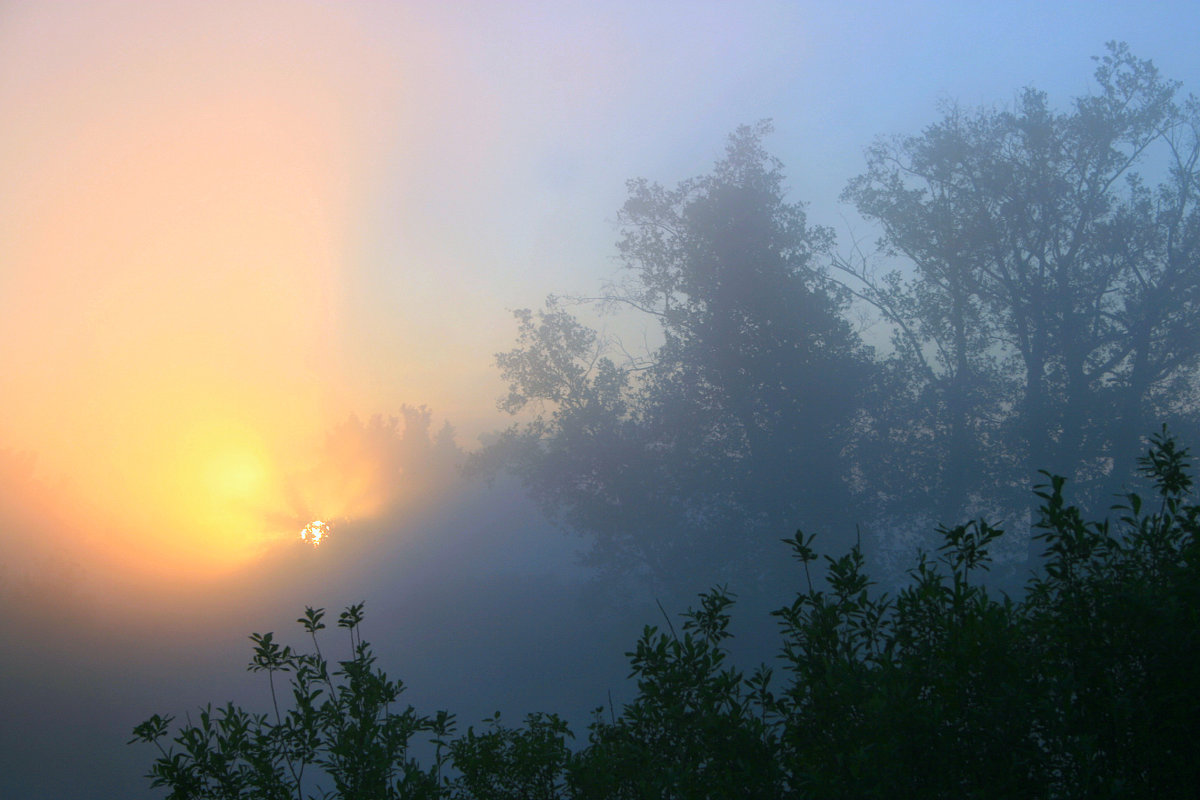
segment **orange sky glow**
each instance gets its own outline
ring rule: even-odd
[[[25,544],[89,564],[163,577],[217,575],[247,563],[276,541],[292,542],[312,511],[334,518],[360,511],[314,487],[302,510],[284,485],[305,464],[306,451],[354,401],[339,370],[342,289],[355,245],[351,223],[379,137],[389,134],[387,115],[362,100],[400,79],[348,20],[318,6],[289,5],[286,17],[269,4],[231,4],[223,15],[150,7],[9,8],[0,39],[0,104],[7,109],[0,145],[5,192],[0,200],[3,269],[0,280],[0,376],[5,413],[0,418],[0,448],[35,454],[37,481],[54,487],[56,532]]]

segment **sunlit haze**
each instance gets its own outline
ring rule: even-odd
[[[353,230],[368,179],[397,112],[369,99],[394,96],[400,85],[391,60],[376,55],[353,21],[315,7],[228,4],[220,8],[92,5],[8,8],[3,29],[2,90],[11,121],[0,134],[5,179],[1,335],[5,409],[0,438],[6,447],[36,454],[38,477],[60,486],[70,549],[89,563],[200,576],[243,564],[303,523],[281,489],[288,474],[299,470],[329,423],[352,406],[339,367],[346,282],[355,246]]]
[[[280,617],[290,626],[300,603],[332,606],[343,598],[392,609],[388,632],[462,612],[453,586],[488,593],[497,574],[520,574],[506,589],[536,612],[569,614],[526,575],[541,569],[554,587],[578,585],[580,540],[561,535],[509,475],[492,486],[460,477],[461,462],[514,420],[496,407],[507,391],[494,356],[515,346],[514,309],[539,308],[548,294],[594,296],[618,277],[618,215],[633,178],[670,186],[710,171],[737,126],[773,119],[762,144],[783,163],[789,200],[806,203],[809,222],[834,229],[839,248],[871,247],[879,232],[838,198],[876,137],[920,133],[950,100],[972,107],[1010,104],[1023,86],[1038,85],[1058,103],[1090,90],[1095,55],[1116,39],[1194,92],[1200,85],[1200,3],[672,1],[668,2],[401,1],[0,2],[0,606],[19,595],[63,627],[44,636],[81,665],[103,651],[117,672],[135,650],[144,676],[172,658],[200,671],[179,619],[226,614],[207,667],[242,670],[244,636],[263,622],[240,603],[290,604]],[[633,349],[660,333],[643,322],[584,308],[583,320]],[[497,593],[480,602],[479,641],[523,620]],[[0,765],[46,759],[0,731]],[[426,631],[429,649],[466,647],[447,633]],[[164,678],[154,702],[184,702]],[[159,639],[134,631],[133,617],[164,632]],[[427,673],[451,686],[454,671],[439,664]],[[90,624],[92,649],[67,641]],[[866,325],[863,341],[886,342],[887,333]],[[29,654],[23,675],[39,677],[42,664]],[[110,697],[88,684],[81,697]],[[22,689],[0,666],[0,683]]]
[[[839,222],[836,193],[872,136],[919,123],[942,97],[995,101],[1070,58],[1073,90],[1087,79],[1081,64],[1107,37],[1138,35],[1137,25],[1056,39],[1056,55],[1028,49],[1036,23],[1004,33],[1020,58],[977,53],[976,68],[939,69],[965,43],[959,35],[942,56],[890,29],[870,4],[836,15],[815,7],[757,4],[732,17],[717,5],[655,13],[616,3],[604,7],[459,5],[454,12],[428,4],[205,3],[201,4],[8,4],[0,14],[0,100],[7,112],[0,133],[0,321],[3,448],[35,455],[37,480],[56,488],[56,544],[86,561],[165,576],[219,574],[259,557],[276,542],[291,541],[309,513],[335,517],[356,513],[328,487],[298,483],[326,431],[351,414],[394,413],[400,403],[427,403],[467,443],[499,423],[492,406],[502,387],[488,361],[512,333],[507,309],[536,304],[547,291],[588,291],[611,273],[612,216],[629,176],[674,179],[703,169],[734,125],[773,115],[795,184],[822,222]],[[929,5],[930,35],[981,20]],[[856,55],[836,84],[829,64],[852,27]],[[1145,51],[1168,60],[1173,52],[1158,45]]]

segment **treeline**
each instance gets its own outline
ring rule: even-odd
[[[400,702],[403,686],[380,670],[361,632],[363,605],[350,606],[337,620],[351,641],[344,661],[322,651],[323,611],[310,609],[298,620],[312,639],[307,653],[277,644],[272,634],[255,634],[251,670],[268,673],[272,710],[256,715],[233,705],[207,708],[172,733],[173,719],[156,715],[136,728],[133,741],[151,743],[160,751],[147,777],[172,798],[274,798],[546,800],[573,798],[958,798],[1193,797],[1200,780],[1200,703],[1192,679],[1200,650],[1200,507],[1194,503],[1187,453],[1164,433],[1140,462],[1156,488],[1153,496],[1127,495],[1113,522],[1090,522],[1064,499],[1064,479],[1055,476],[1039,489],[1038,539],[1046,560],[1021,601],[991,594],[979,581],[1001,532],[983,521],[941,530],[942,545],[910,569],[910,583],[893,598],[873,592],[858,549],[826,562],[827,590],[812,582],[812,538],[799,533],[789,541],[803,590],[775,614],[781,638],[779,659],[748,674],[731,664],[726,650],[732,595],[720,589],[703,595],[678,632],[647,627],[629,657],[638,694],[621,710],[602,704],[579,745],[565,720],[553,714],[532,714],[518,727],[506,726],[498,717],[458,735],[453,714],[427,716]],[[432,758],[423,766],[413,754],[432,739]]]
[[[866,171],[851,180],[842,196],[882,231],[877,250],[837,246],[832,230],[808,224],[802,205],[787,201],[782,164],[762,147],[768,124],[738,129],[711,173],[668,188],[636,179],[621,213],[620,275],[598,300],[646,327],[649,347],[635,348],[581,321],[569,300],[551,297],[543,309],[517,311],[518,341],[496,361],[511,390],[499,405],[519,420],[475,459],[477,469],[515,471],[548,514],[593,543],[593,562],[619,576],[653,579],[656,591],[688,591],[699,576],[749,586],[778,581],[777,532],[799,524],[842,546],[861,534],[877,552],[945,522],[985,514],[1028,532],[1033,512],[1026,499],[1040,467],[1070,478],[1086,508],[1102,510],[1133,475],[1140,433],[1162,420],[1190,435],[1199,429],[1197,365],[1200,354],[1200,104],[1122,45],[1111,44],[1095,70],[1096,90],[1058,111],[1043,92],[1027,88],[1010,109],[945,107],[942,117],[917,135],[880,141],[868,149]],[[858,318],[867,310],[891,343],[867,346]],[[1013,553],[1026,556],[1019,536]]]

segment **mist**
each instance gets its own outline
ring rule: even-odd
[[[897,592],[920,552],[937,551],[939,527],[985,517],[1003,527],[987,585],[1017,595],[1040,566],[1034,486],[1054,471],[1085,514],[1103,515],[1123,491],[1148,491],[1137,460],[1163,424],[1185,445],[1200,446],[1200,329],[1197,219],[1196,9],[1191,3],[1097,9],[1048,2],[992,11],[924,3],[903,10],[796,3],[717,5],[318,4],[226,2],[179,9],[147,3],[0,8],[0,175],[0,691],[0,796],[97,798],[149,796],[150,747],[126,744],[134,726],[157,712],[184,722],[209,703],[268,709],[265,676],[247,671],[253,632],[305,649],[301,613],[365,602],[364,637],[420,713],[454,712],[461,732],[497,711],[512,724],[535,710],[562,714],[582,744],[596,708],[613,719],[636,693],[626,655],[647,624],[669,631],[703,591],[724,586],[734,595],[733,660],[748,668],[779,655],[777,610],[814,581],[781,540],[799,535],[822,557],[858,551],[879,592]],[[323,646],[349,658],[343,630],[329,627]],[[329,532],[316,546],[300,533],[319,520]]]
[[[125,744],[134,725],[153,712],[187,714],[208,703],[231,700],[255,707],[263,700],[261,676],[248,673],[250,633],[270,631],[298,646],[305,643],[296,619],[307,605],[337,611],[352,603],[366,601],[366,632],[387,669],[409,684],[405,699],[423,709],[449,709],[461,715],[464,727],[498,710],[516,720],[535,707],[570,709],[581,722],[610,686],[619,698],[625,669],[620,650],[598,648],[599,641],[630,641],[638,629],[611,604],[596,603],[573,541],[548,524],[511,480],[465,482],[453,461],[439,465],[420,444],[437,447],[421,426],[405,440],[403,422],[378,418],[364,422],[351,418],[331,432],[330,451],[361,459],[362,433],[376,431],[375,451],[395,470],[380,469],[373,478],[406,488],[374,502],[377,512],[367,520],[331,519],[329,536],[316,548],[298,539],[277,546],[253,569],[199,583],[141,582],[100,574],[66,557],[19,555],[6,548],[0,593],[4,606],[3,702],[7,719],[0,748],[5,792],[14,796],[134,797],[146,792],[147,753]],[[27,530],[16,516],[5,514],[5,530]],[[70,531],[47,532],[44,525],[35,533],[66,539]],[[348,651],[345,643],[331,636],[325,646]],[[360,470],[382,466],[358,461]],[[408,420],[423,419],[414,408]]]

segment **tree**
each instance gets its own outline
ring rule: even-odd
[[[911,278],[874,274],[869,263],[841,258],[838,270],[848,286],[895,327],[895,369],[913,384],[907,395],[933,404],[934,418],[907,429],[911,436],[896,444],[922,453],[929,469],[941,464],[939,512],[951,519],[1007,485],[1025,486],[1036,468],[1049,467],[1106,496],[1133,474],[1139,434],[1148,419],[1195,417],[1197,393],[1194,369],[1200,356],[1200,217],[1196,208],[1200,130],[1196,100],[1177,102],[1178,84],[1163,79],[1153,66],[1114,42],[1095,70],[1098,93],[1076,99],[1069,112],[1054,112],[1045,93],[1027,88],[1013,109],[967,111],[953,105],[921,135],[877,143],[867,153],[868,169],[849,184],[844,196],[883,228],[882,250],[911,264]],[[999,484],[986,483],[984,465],[1008,465]],[[1152,190],[1139,170],[1145,167],[1162,179]],[[895,421],[889,427],[902,436],[904,425]]]
[[[701,574],[720,581],[739,574],[755,582],[765,579],[770,533],[800,520],[831,534],[835,513],[845,508],[851,492],[851,466],[844,455],[859,400],[870,374],[869,354],[843,317],[844,299],[828,282],[817,259],[830,248],[831,232],[807,225],[802,206],[785,201],[781,166],[760,144],[769,124],[738,129],[710,175],[687,180],[670,190],[644,180],[631,181],[620,219],[624,231],[618,246],[625,280],[602,299],[609,306],[630,309],[655,326],[662,343],[638,358],[621,359],[597,333],[586,328],[553,299],[542,312],[518,311],[519,346],[496,359],[512,390],[500,407],[514,414],[535,407],[534,420],[510,428],[483,458],[516,470],[543,505],[573,529],[594,538],[596,559],[604,564],[640,567],[669,586]]]

